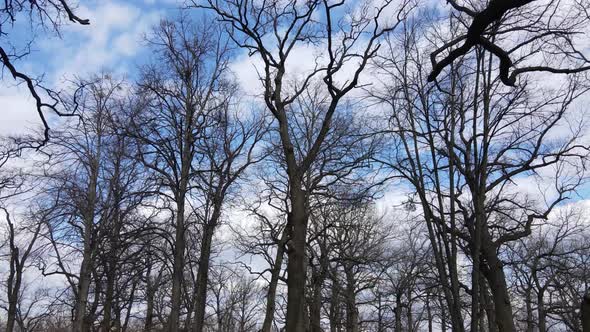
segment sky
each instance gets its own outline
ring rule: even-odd
[[[62,27],[59,36],[52,31],[32,30],[28,23],[28,18],[20,16],[8,36],[11,42],[26,42],[34,36],[30,55],[14,63],[18,70],[25,72],[35,77],[43,77],[42,81],[44,85],[59,90],[67,86],[69,80],[79,77],[83,78],[103,70],[132,79],[137,72],[138,65],[147,58],[144,37],[161,18],[177,15],[179,6],[176,0],[87,0],[75,12],[79,17],[90,19],[90,25],[69,24]],[[18,134],[39,126],[40,122],[35,110],[33,101],[24,86],[15,86],[15,81],[5,72],[0,84],[0,105],[2,112],[0,119],[0,136]]]
[[[101,71],[107,71],[132,80],[136,77],[139,65],[149,60],[149,53],[146,46],[145,37],[161,19],[178,15],[182,0],[84,0],[76,11],[77,16],[90,19],[90,25],[68,24],[62,27],[59,36],[51,31],[31,31],[27,17],[20,17],[8,35],[9,40],[22,44],[34,37],[30,55],[14,63],[18,69],[37,77],[43,76],[43,85],[59,90],[66,88],[69,81],[79,77],[84,78]],[[28,90],[23,85],[17,86],[8,74],[4,72],[4,76],[0,83],[0,136],[22,134],[40,126],[40,122]],[[256,59],[243,54],[234,61],[232,67],[246,94],[256,94],[260,85],[254,66]],[[290,64],[289,68],[304,68],[311,69],[309,59],[314,57],[314,49],[302,47],[295,50],[291,59],[298,63]],[[590,197],[587,190],[582,190],[583,198]],[[47,113],[50,120],[56,116]]]

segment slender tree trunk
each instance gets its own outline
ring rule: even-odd
[[[379,292],[377,296],[378,307],[378,311],[377,328],[377,332],[384,332],[385,329],[383,319],[384,321],[383,307],[382,300],[382,296]],[[431,332],[433,331],[428,331]]]
[[[83,213],[83,253],[82,260],[79,272],[79,279],[77,289],[77,294],[73,324],[73,332],[85,332],[89,330],[89,326],[86,323],[87,316],[86,314],[90,285],[91,282],[93,243],[94,221],[97,197],[98,175],[99,171],[100,147],[102,143],[100,130],[97,134],[99,138],[97,144],[99,149],[91,162],[88,187],[87,192],[87,204]]]
[[[105,293],[105,301],[103,311],[103,318],[102,327],[103,331],[110,331],[111,324],[112,320],[113,301],[114,293],[114,275],[112,275],[113,271],[109,271],[107,279],[107,285]]]
[[[220,215],[220,208],[216,207],[212,217],[212,221],[205,226],[203,237],[201,241],[200,255],[197,274],[197,280],[194,305],[194,319],[193,332],[202,332],[204,327],[206,303],[208,279],[211,251],[212,240],[215,228]]]
[[[408,332],[412,332],[414,331],[413,312],[412,314],[411,288],[408,288],[407,294],[408,302],[406,308],[407,326],[407,330]]]
[[[144,328],[144,332],[152,332],[153,328],[154,308],[155,294],[157,290],[157,283],[159,282],[160,274],[153,282],[150,278],[151,264],[148,270],[147,274],[146,293],[146,316]]]
[[[428,332],[433,332],[433,318],[430,305],[430,300],[429,296],[427,296],[426,300],[426,304],[427,320],[427,324]]]
[[[75,313],[73,325],[73,332],[82,332],[86,331],[86,326],[85,322],[86,318],[86,311],[88,303],[88,299],[91,275],[89,258],[90,254],[86,249],[85,251],[83,260],[81,264],[78,287],[78,294],[75,309]]]
[[[456,264],[454,264],[454,256],[452,252],[445,256],[446,251],[441,248],[439,236],[445,237],[445,234],[436,233],[433,224],[433,216],[428,213],[428,205],[423,203],[426,213],[425,215],[429,238],[431,242],[437,270],[439,274],[445,301],[450,313],[452,332],[464,332],[464,324],[461,312],[458,276],[456,268]],[[422,202],[427,202],[426,196],[421,197]],[[450,268],[448,274],[446,266]],[[451,280],[450,286],[449,279]]]
[[[532,332],[534,331],[533,318],[533,312],[532,303],[531,290],[529,286],[526,290],[525,296],[526,308],[526,320],[527,332]]]
[[[340,324],[340,283],[338,282],[336,274],[332,271],[333,278],[332,289],[330,303],[330,332],[338,332]]]
[[[313,284],[311,304],[310,307],[310,332],[323,332],[321,325],[322,292],[323,284],[323,279],[320,272],[315,274],[312,279],[314,280]]]
[[[547,330],[546,317],[546,312],[544,300],[544,292],[543,290],[539,290],[537,297],[538,319],[538,331],[541,332],[546,332]]]
[[[6,332],[13,332],[15,326],[17,311],[18,299],[20,291],[22,280],[22,271],[20,267],[18,262],[19,258],[19,252],[18,248],[14,248],[11,253],[11,260],[10,271],[8,279],[8,306],[7,317]]]
[[[266,303],[265,316],[261,332],[271,332],[272,324],[274,319],[274,315],[276,307],[276,293],[282,267],[284,256],[285,243],[288,235],[286,228],[282,233],[277,248],[275,259],[275,263],[271,271],[271,277],[267,294],[267,299]]]
[[[396,301],[394,310],[395,318],[395,332],[403,332],[402,329],[402,321],[401,319],[402,315],[402,311],[401,294],[397,294],[396,297]]]
[[[441,298],[439,301],[441,312],[441,332],[446,332],[447,330],[447,316],[444,304],[444,302]]]
[[[497,323],[493,303],[489,295],[489,288],[486,283],[483,277],[480,279],[481,291],[482,295],[481,298],[483,302],[484,307],[488,325],[488,332],[497,332]]]
[[[582,328],[583,332],[590,332],[590,290],[588,290],[585,295],[582,301],[581,306],[581,312]]]
[[[346,323],[347,327],[346,332],[358,332],[359,328],[358,323],[358,310],[356,306],[356,295],[355,291],[356,285],[355,279],[351,267],[345,265],[346,282],[346,304],[347,312]]]
[[[185,233],[184,218],[185,208],[184,195],[181,196],[177,203],[177,211],[174,254],[173,269],[172,282],[171,309],[167,324],[167,332],[177,332],[179,327],[181,299],[181,288],[183,280],[185,242]]]

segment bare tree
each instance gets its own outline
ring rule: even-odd
[[[562,310],[567,311],[575,311],[575,307],[561,308],[561,299],[557,293],[564,293],[565,289],[560,286],[561,280],[566,280],[571,277],[566,275],[572,272],[571,267],[577,265],[575,254],[590,249],[584,243],[584,229],[580,210],[569,207],[564,207],[554,215],[550,217],[548,222],[534,230],[531,236],[522,240],[511,248],[514,252],[513,257],[509,261],[509,267],[512,271],[517,283],[517,289],[525,298],[525,321],[527,331],[537,330],[541,332],[548,331],[551,323],[551,316],[558,317],[556,313]],[[536,316],[532,313],[536,307]]]
[[[15,331],[15,325],[19,320],[20,307],[24,283],[23,279],[27,269],[32,265],[31,260],[34,261],[42,249],[37,242],[43,229],[43,224],[42,220],[36,220],[30,223],[24,222],[15,223],[11,214],[6,208],[2,207],[5,217],[7,225],[7,231],[9,271],[6,283],[8,307],[1,306],[7,311],[7,318],[6,331],[9,332]]]
[[[263,157],[255,153],[255,147],[266,131],[265,121],[253,112],[249,115],[239,114],[241,107],[236,96],[238,91],[232,82],[228,68],[230,50],[223,32],[206,23],[191,24],[184,15],[177,22],[163,21],[150,40],[159,54],[159,60],[169,64],[173,71],[159,67],[161,63],[145,68],[140,86],[141,97],[147,99],[147,108],[138,111],[131,135],[142,145],[139,157],[147,167],[153,171],[153,191],[176,205],[172,212],[175,217],[175,226],[171,310],[167,330],[176,331],[179,327],[183,273],[185,263],[187,232],[192,225],[187,216],[195,220],[200,227],[200,246],[197,276],[187,321],[200,331],[204,322],[208,275],[213,235],[222,217],[222,208],[233,187],[248,166],[259,161]],[[191,323],[191,316],[194,312],[194,319]]]
[[[445,279],[450,276],[450,307],[455,309],[454,326],[461,326],[458,309],[459,293],[456,267],[458,247],[472,260],[471,319],[471,331],[475,331],[480,324],[480,288],[480,277],[485,277],[491,291],[498,331],[514,331],[513,312],[501,254],[504,245],[529,235],[534,224],[545,219],[556,206],[570,197],[582,181],[588,149],[580,140],[583,124],[571,122],[569,116],[572,103],[588,90],[578,77],[571,77],[558,89],[544,89],[542,95],[536,95],[525,86],[504,92],[493,74],[492,55],[480,48],[474,59],[455,66],[441,90],[435,89],[422,80],[424,60],[414,47],[417,42],[414,23],[408,23],[409,30],[400,41],[401,53],[397,62],[394,48],[380,65],[385,76],[392,80],[374,97],[392,109],[391,126],[395,147],[383,161],[413,186],[428,226],[440,275]],[[549,196],[543,188],[539,193],[541,198],[515,194],[514,180],[519,176],[527,176],[548,182],[555,195]],[[563,124],[568,131],[557,138],[550,136]],[[541,170],[548,172],[551,176],[539,176]],[[448,267],[443,267],[446,260]]]
[[[116,174],[110,174],[105,170],[106,162],[109,158],[108,150],[114,134],[110,129],[110,114],[118,110],[117,102],[121,97],[122,83],[105,77],[98,77],[89,81],[82,81],[76,88],[68,102],[71,107],[81,107],[81,122],[68,124],[59,133],[60,139],[47,146],[47,152],[51,159],[46,165],[50,166],[45,173],[47,202],[43,208],[47,211],[48,238],[54,250],[55,265],[52,261],[49,266],[43,267],[45,275],[59,274],[65,277],[75,297],[73,321],[73,331],[88,331],[92,324],[98,303],[97,297],[90,306],[91,284],[96,280],[97,256],[100,249],[102,229],[110,219],[112,191],[108,189],[121,184],[114,184]],[[78,267],[70,265],[74,256],[79,254],[81,261]]]
[[[306,262],[305,253],[309,214],[308,207],[309,194],[304,191],[304,176],[316,159],[327,141],[326,136],[330,133],[332,118],[346,95],[358,85],[361,74],[378,49],[380,37],[395,29],[410,5],[404,1],[396,10],[397,16],[391,23],[381,16],[391,2],[379,4],[370,1],[362,5],[357,15],[345,16],[351,21],[346,23],[333,12],[345,7],[345,2],[311,1],[303,3],[296,1],[279,2],[221,1],[210,0],[202,4],[194,1],[196,7],[208,9],[221,21],[226,23],[231,38],[240,46],[263,61],[259,79],[264,87],[262,93],[266,106],[276,119],[289,186],[290,210],[288,214],[288,297],[286,331],[304,331],[304,299]],[[309,86],[316,77],[321,77],[329,96],[325,103],[325,111],[310,149],[305,154],[298,156],[295,146],[288,114],[289,108]],[[317,59],[315,66],[289,87],[288,72],[290,68],[287,61],[293,58],[293,52],[297,47],[319,45],[322,53],[327,55],[326,59]],[[345,80],[335,78],[337,74],[342,74],[345,64],[352,64],[353,68]],[[323,18],[316,19],[316,14]]]

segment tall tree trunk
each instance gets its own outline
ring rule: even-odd
[[[493,299],[497,323],[499,332],[516,332],[513,317],[512,307],[502,263],[497,255],[496,247],[492,243],[488,228],[482,230],[482,253],[485,258],[487,263],[484,272],[485,277],[489,284]]]
[[[441,332],[446,332],[447,330],[447,316],[444,304],[444,301],[441,299],[439,299],[439,303],[441,311]]]
[[[412,309],[412,303],[411,298],[412,300],[411,293],[411,288],[408,288],[407,292],[407,296],[408,300],[406,307],[407,327],[407,331],[409,332],[413,332],[414,330],[414,325]]]
[[[150,277],[151,263],[148,268],[147,274],[146,291],[146,317],[144,327],[144,332],[149,332],[153,331],[153,327],[155,294],[162,274],[162,269],[156,278],[152,281]]]
[[[107,284],[105,294],[105,300],[104,305],[103,312],[102,331],[110,331],[112,320],[113,303],[114,291],[114,276],[112,273],[115,271],[109,271],[107,278]]]
[[[285,243],[288,236],[287,232],[287,228],[285,228],[282,233],[277,248],[275,259],[275,263],[271,271],[271,277],[268,288],[267,295],[265,314],[264,320],[261,332],[271,332],[272,324],[274,319],[274,315],[276,307],[276,293],[281,271],[282,271],[282,265],[284,257]]]
[[[312,294],[310,308],[310,332],[323,332],[321,325],[321,319],[322,297],[323,279],[320,272],[316,272],[312,278],[313,282]]]
[[[212,240],[217,222],[220,216],[221,206],[215,208],[211,222],[205,225],[204,233],[201,242],[200,254],[197,275],[197,279],[194,304],[194,319],[193,332],[202,332],[204,327],[208,278],[210,262]]]
[[[426,303],[427,320],[427,324],[428,332],[433,332],[433,318],[430,305],[430,299],[428,295],[427,294]]]
[[[585,295],[582,301],[581,306],[581,314],[582,328],[583,332],[590,332],[590,290],[588,290]]]
[[[86,313],[91,280],[92,266],[93,241],[94,223],[97,198],[97,193],[99,170],[99,161],[101,157],[101,153],[100,149],[102,144],[101,131],[96,132],[98,137],[97,146],[98,148],[96,156],[91,157],[89,179],[88,187],[86,193],[86,205],[83,214],[83,254],[79,272],[79,279],[77,289],[77,296],[74,309],[73,332],[85,332],[89,330],[89,326],[86,321],[87,319]]]
[[[175,238],[174,258],[173,263],[172,285],[171,302],[171,309],[167,324],[167,332],[177,332],[179,327],[181,300],[181,290],[183,279],[184,260],[185,242],[185,231],[184,218],[185,208],[184,195],[181,195],[177,202],[177,212]]]
[[[546,317],[547,316],[545,307],[544,298],[544,290],[540,289],[537,295],[537,300],[538,322],[538,331],[541,332],[546,332],[547,330]]]
[[[332,275],[333,279],[332,284],[330,304],[330,332],[338,332],[340,324],[340,284],[337,278],[335,271],[332,271]]]
[[[531,293],[531,288],[527,287],[525,295],[526,313],[526,320],[527,332],[533,332],[534,330],[533,317],[532,298]]]
[[[347,311],[346,322],[346,332],[358,332],[359,328],[358,323],[358,310],[356,304],[356,292],[355,294],[356,283],[353,272],[351,267],[345,264],[346,284],[346,307]]]
[[[403,332],[402,329],[402,321],[401,319],[402,315],[402,311],[401,294],[396,294],[396,299],[394,311],[395,319],[395,332]]]
[[[81,265],[79,277],[79,281],[77,289],[77,298],[75,308],[75,314],[73,324],[73,332],[86,332],[86,326],[85,322],[86,318],[86,311],[88,303],[88,299],[90,284],[91,275],[90,266],[90,253],[86,250],[84,250],[84,257]]]
[[[19,263],[19,252],[18,248],[13,248],[11,254],[11,259],[10,270],[8,280],[8,306],[7,317],[6,332],[13,332],[15,325],[17,313],[18,299],[20,291],[22,280],[22,271],[21,267]]]
[[[287,305],[286,332],[305,332],[305,316],[304,318],[305,304],[306,268],[305,253],[308,216],[306,209],[306,203],[305,192],[301,189],[301,185],[300,181],[291,181],[291,210],[288,215],[289,241],[287,272],[288,276],[287,283],[288,292]]]
[[[442,248],[441,237],[444,242],[446,234],[440,232],[436,232],[434,226],[434,217],[429,211],[429,205],[423,203],[428,234],[432,247],[438,274],[441,283],[445,301],[448,308],[451,320],[451,327],[453,332],[464,332],[464,324],[461,309],[461,304],[459,290],[458,274],[454,260],[455,256],[452,250],[446,251],[447,247]],[[428,202],[424,194],[421,198],[421,202]],[[450,244],[454,247],[456,245]],[[447,273],[447,266],[449,270]],[[449,278],[451,282],[449,283]]]
[[[494,309],[493,302],[490,297],[489,292],[489,288],[483,276],[480,278],[480,282],[481,288],[480,286],[482,296],[481,297],[485,310],[488,326],[488,332],[497,332],[497,324],[496,317]]]

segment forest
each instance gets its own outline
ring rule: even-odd
[[[105,21],[92,19],[92,0],[7,0],[0,2],[0,123],[10,118],[2,97],[14,88],[24,91],[28,104],[16,113],[34,113],[35,122],[0,132],[0,332],[159,332],[559,332],[590,332],[590,188],[586,172],[590,164],[590,0],[145,0],[151,6],[172,6],[141,34],[142,55],[125,74],[114,66],[70,76],[59,86],[34,69],[52,60],[68,65],[76,59],[70,49],[47,58],[38,54],[35,46],[98,30]]]

